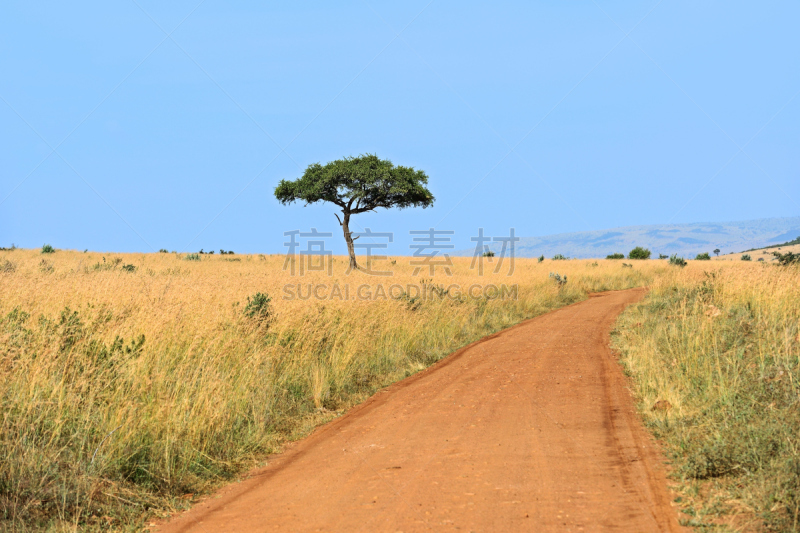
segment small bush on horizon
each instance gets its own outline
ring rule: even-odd
[[[686,260],[684,258],[680,257],[679,258],[677,254],[673,254],[670,258],[669,260],[669,264],[672,265],[681,267],[685,267],[687,264]]]
[[[556,254],[555,256],[554,254],[553,260],[568,260],[569,258],[561,254]]]
[[[539,264],[540,263],[544,261],[545,259],[544,255],[540,255],[538,259]]]
[[[191,254],[187,254],[184,259],[188,261],[200,261],[201,259],[199,254],[195,253]]]
[[[741,260],[744,261],[751,261],[751,256],[748,254],[744,254],[741,256]]]
[[[161,248],[159,251],[159,253],[168,253],[168,250],[167,249]]]
[[[633,259],[640,260],[649,259],[651,255],[651,250],[638,246],[629,252],[628,259]]]
[[[482,256],[485,257],[494,257],[495,255],[494,251],[488,250],[484,252],[483,252]]]
[[[710,260],[710,254],[706,252],[706,253],[697,254],[695,260]]]
[[[52,246],[48,244],[44,244],[41,249],[41,253],[46,254],[50,254],[55,252],[56,251]]]
[[[623,259],[625,258],[624,254],[620,253],[615,253],[607,255],[606,259],[613,259],[611,260],[619,259]]]
[[[659,259],[667,259],[670,257],[667,255],[663,254],[659,254]]]

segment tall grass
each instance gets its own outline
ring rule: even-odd
[[[0,526],[6,529],[97,530],[139,527],[147,518],[187,505],[193,493],[202,492],[256,464],[288,440],[296,438],[384,386],[428,366],[456,348],[519,321],[585,298],[587,292],[644,285],[668,267],[645,264],[629,270],[611,262],[560,261],[559,269],[570,281],[562,287],[548,278],[549,264],[517,259],[514,276],[490,273],[480,278],[469,267],[470,259],[454,259],[454,275],[425,280],[429,298],[400,297],[362,301],[282,299],[284,284],[349,284],[353,295],[362,283],[375,295],[378,285],[421,283],[403,257],[377,263],[375,269],[396,271],[392,278],[378,278],[359,273],[345,275],[347,259],[335,258],[332,278],[315,271],[301,278],[282,270],[284,257],[242,256],[238,263],[211,256],[189,262],[176,254],[107,255],[61,251],[42,269],[39,251],[0,252],[0,262],[13,261],[14,268],[0,271],[0,399],[3,415],[0,436]],[[466,287],[474,283],[518,284],[518,299],[450,298],[443,293],[452,282]],[[268,314],[244,312],[255,299],[270,307]]]
[[[692,517],[688,523],[705,528],[722,525],[735,530],[800,531],[800,268],[749,264],[690,266],[656,278],[645,301],[628,309],[620,319],[614,340],[640,400],[643,417],[658,438],[663,440],[672,461],[683,510]]]

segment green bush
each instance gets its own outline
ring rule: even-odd
[[[783,254],[779,252],[773,252],[773,256],[775,256],[780,264],[785,266],[786,265],[800,263],[800,254],[795,254],[791,252],[787,252]]]
[[[687,263],[685,259],[681,257],[678,257],[677,254],[673,254],[670,258],[669,260],[669,264],[672,265],[682,267],[686,267]]]
[[[748,254],[744,254],[741,256],[741,260],[744,261],[751,261],[751,256]]]
[[[260,325],[268,322],[272,314],[271,305],[270,307],[271,298],[268,294],[259,292],[250,297],[248,296],[247,300],[248,302],[243,311],[244,315],[253,320]]]
[[[46,254],[50,254],[55,252],[56,251],[52,246],[48,244],[44,244],[41,249],[41,253]]]
[[[556,254],[553,258],[553,260],[568,260],[569,258],[561,254]]]
[[[159,253],[168,253],[168,250],[163,248],[159,250]]]
[[[709,253],[702,253],[697,255],[695,259],[696,260],[709,260],[711,259]]]
[[[544,261],[545,259],[544,255],[540,255],[542,256],[539,256],[538,261],[540,263]]]
[[[121,267],[122,270],[128,272],[132,273],[136,271],[136,269],[135,265],[131,264],[126,264]]]
[[[607,256],[606,259],[623,259],[625,258],[624,254],[620,253],[614,253]]]
[[[488,250],[481,255],[484,257],[494,257],[495,255],[494,251]]]
[[[648,249],[638,246],[629,252],[628,259],[649,259],[651,255],[651,251]]]
[[[195,253],[191,254],[187,254],[185,257],[185,260],[190,261],[200,261],[201,259],[199,254]]]
[[[659,259],[667,259],[670,257],[664,254],[659,254]]]

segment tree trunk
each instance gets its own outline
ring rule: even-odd
[[[358,270],[359,268],[356,259],[354,248],[354,244],[349,227],[350,212],[344,209],[343,214],[342,228],[347,245],[349,256],[349,266],[351,270]]]

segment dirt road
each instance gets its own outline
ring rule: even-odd
[[[671,507],[660,457],[638,420],[623,376],[608,347],[609,331],[624,306],[641,298],[645,292],[637,289],[603,294],[528,321],[461,350],[430,369],[390,387],[281,454],[247,480],[231,486],[160,528],[164,532],[347,531],[351,532],[452,530],[469,531],[680,531],[675,510]]]

